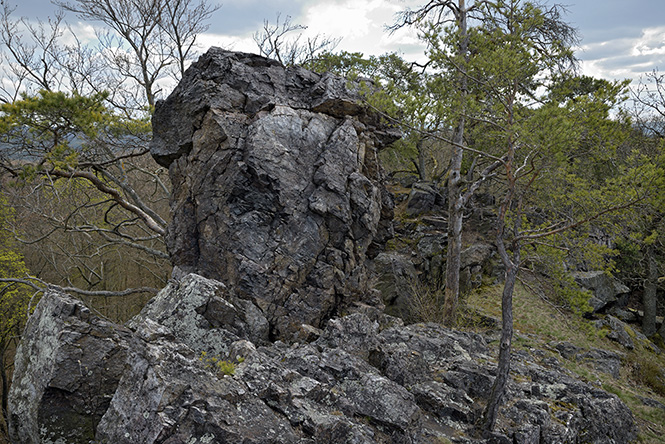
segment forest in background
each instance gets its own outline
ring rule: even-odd
[[[665,312],[665,234],[663,216],[665,209],[665,76],[657,71],[646,73],[638,86],[580,75],[574,50],[578,38],[560,6],[518,0],[486,1],[433,1],[397,16],[392,30],[413,26],[427,45],[427,63],[419,65],[394,54],[375,56],[335,51],[336,38],[303,39],[300,26],[287,19],[268,22],[255,35],[258,52],[288,65],[300,65],[319,72],[331,71],[347,78],[383,118],[401,128],[405,137],[381,154],[389,177],[412,175],[440,186],[447,194],[448,243],[443,294],[443,323],[455,325],[459,310],[459,266],[465,210],[475,193],[490,193],[495,199],[496,226],[491,235],[506,271],[500,368],[507,378],[512,338],[512,295],[520,270],[537,271],[553,280],[551,299],[575,316],[586,311],[586,294],[577,288],[568,271],[601,269],[618,276],[643,298],[643,332],[660,345],[665,335],[665,323],[656,323]],[[168,94],[163,85],[175,84],[202,49],[195,42],[220,7],[202,0],[79,0],[58,5],[97,27],[95,43],[85,44],[68,28],[61,13],[42,23],[15,16],[9,4],[1,3],[0,30],[3,77],[0,93],[0,192],[0,262],[0,374],[3,386],[3,413],[6,417],[6,395],[11,373],[12,355],[29,312],[48,285],[76,294],[104,316],[122,322],[137,312],[171,277],[164,237],[169,218],[169,174],[149,157],[150,115],[156,101]],[[494,403],[497,408],[501,394],[501,378],[496,379]],[[486,416],[489,429],[496,413],[489,407]]]

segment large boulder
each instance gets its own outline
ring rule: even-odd
[[[169,168],[173,188],[171,204],[173,222],[168,228],[167,243],[173,264],[182,273],[194,272],[223,282],[241,298],[253,301],[270,323],[270,337],[288,338],[304,324],[321,327],[329,317],[360,298],[372,303],[366,264],[366,256],[376,254],[390,235],[393,201],[382,183],[382,173],[377,161],[378,150],[398,137],[395,131],[380,124],[378,117],[362,106],[357,93],[342,78],[314,73],[298,67],[286,68],[277,62],[258,56],[212,48],[188,69],[180,83],[167,100],[158,103],[153,118],[154,139],[150,151],[160,164]]]
[[[97,425],[106,411],[121,379],[130,353],[132,338],[131,331],[93,315],[84,304],[68,295],[50,289],[42,298],[35,311],[28,321],[23,338],[16,352],[14,374],[8,401],[9,411],[10,438],[13,443],[30,444],[61,442],[69,444],[89,443],[94,439]]]

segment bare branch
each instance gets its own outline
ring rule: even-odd
[[[99,291],[83,290],[79,288],[67,286],[65,287],[47,283],[33,276],[26,276],[26,279],[14,278],[0,278],[0,282],[12,283],[26,285],[39,292],[43,292],[50,288],[65,293],[74,293],[86,296],[117,297],[121,297],[139,293],[149,293],[156,294],[160,290],[149,287],[132,288],[120,291],[111,291],[101,290]]]
[[[264,20],[264,25],[262,30],[254,33],[253,38],[258,47],[260,54],[266,57],[274,59],[286,66],[302,65],[316,58],[317,54],[327,51],[332,51],[339,43],[341,39],[336,39],[318,35],[312,38],[307,38],[305,42],[300,41],[307,27],[302,25],[292,23],[290,15],[280,24],[281,14],[278,13],[276,17],[276,24],[272,26],[268,20]],[[298,33],[290,39],[286,35],[293,35],[294,31]]]
[[[67,171],[56,169],[51,170],[50,173],[56,176],[64,178],[84,178],[97,188],[100,191],[109,195],[121,206],[141,218],[150,229],[163,236],[166,234],[165,228],[156,221],[148,214],[140,208],[126,200],[117,190],[109,186],[92,173],[88,171],[73,170],[71,168]]]

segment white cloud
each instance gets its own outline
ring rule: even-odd
[[[582,60],[581,66],[583,74],[613,80],[631,79],[634,83],[645,73],[660,67],[665,69],[665,26],[644,28],[638,36],[616,38],[601,42],[585,45],[580,48],[578,55]]]
[[[75,45],[77,41],[84,45],[90,43],[97,41],[97,34],[95,28],[90,24],[84,23],[79,21],[68,26],[67,32],[64,32],[61,38],[61,43],[68,45]]]
[[[612,80],[620,80],[628,78],[633,78],[634,72],[628,67],[615,67],[606,60],[608,59],[598,59],[600,60],[582,61],[581,65],[582,72],[586,75],[597,78],[602,78]]]
[[[375,28],[380,25],[377,24],[377,16],[373,13],[385,4],[385,0],[374,0],[366,2],[361,2],[350,0],[345,0],[316,5],[308,7],[304,13],[304,23],[309,29],[321,34],[334,37],[338,36],[351,40],[365,37]],[[372,14],[371,19],[368,14]]]
[[[254,53],[258,52],[258,48],[251,35],[241,36],[235,36],[222,34],[204,33],[198,36],[197,41],[197,46],[200,52],[204,52],[213,46],[219,47],[230,50]]]
[[[306,34],[309,38],[319,33],[332,38],[342,37],[342,41],[336,49],[352,52],[360,52],[366,55],[378,55],[388,52],[400,52],[411,59],[422,55],[424,47],[417,37],[416,32],[411,29],[403,29],[391,34],[386,31],[386,27],[394,22],[396,14],[405,8],[419,5],[421,0],[410,0],[398,2],[387,0],[371,0],[367,1],[347,0],[335,0],[325,3],[309,4],[304,9],[299,21],[308,27]]]
[[[632,55],[665,55],[665,26],[662,27],[650,28],[645,29],[633,48]]]

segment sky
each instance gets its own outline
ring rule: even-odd
[[[221,0],[222,6],[212,17],[209,30],[198,39],[201,47],[217,46],[241,51],[256,52],[257,48],[252,38],[253,33],[261,29],[266,18],[273,24],[279,12],[283,18],[290,15],[292,22],[308,27],[305,36],[320,34],[333,38],[343,38],[336,49],[377,55],[387,52],[397,52],[408,60],[422,59],[424,47],[413,32],[403,31],[391,35],[385,31],[385,26],[392,23],[396,13],[408,7],[416,8],[426,0]],[[569,11],[563,18],[580,31],[581,42],[577,53],[583,74],[613,80],[630,79],[636,82],[644,73],[659,69],[665,72],[665,0],[556,0]],[[47,0],[7,0],[11,4],[18,4],[17,14],[31,18],[44,17],[56,8]],[[91,34],[90,24],[80,23],[75,16],[68,16],[68,21],[75,27]]]

